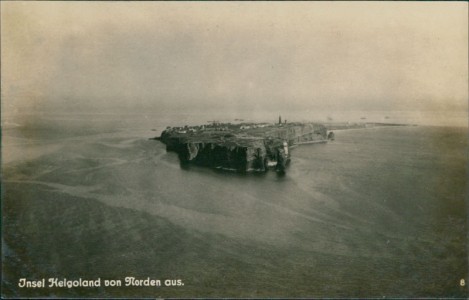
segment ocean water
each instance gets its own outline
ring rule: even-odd
[[[415,126],[336,131],[336,140],[331,143],[299,146],[292,150],[292,161],[284,177],[274,173],[241,175],[197,167],[181,168],[176,154],[166,152],[164,145],[150,138],[158,135],[166,126],[205,123],[205,116],[156,114],[152,115],[52,115],[44,114],[9,122],[2,131],[2,296],[17,297],[379,297],[466,297],[468,276],[467,225],[467,127]],[[21,278],[36,280],[47,278],[122,280],[123,286],[86,288],[20,288],[17,281]],[[124,277],[161,279],[161,287],[124,286]],[[182,280],[183,286],[164,286],[165,279]]]

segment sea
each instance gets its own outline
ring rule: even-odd
[[[2,297],[185,298],[305,298],[468,297],[468,271],[468,130],[467,126],[433,126],[421,124],[335,131],[335,140],[324,144],[301,145],[291,150],[292,159],[286,173],[239,174],[193,166],[181,167],[177,155],[166,151],[165,144],[153,139],[167,126],[203,124],[212,120],[225,121],[244,117],[231,114],[222,118],[213,114],[169,113],[104,114],[96,113],[23,113],[21,118],[2,118]],[[44,280],[46,287],[22,286],[21,279],[35,282]],[[49,286],[49,279],[68,282],[73,286]],[[279,115],[263,116],[258,121],[277,120]],[[83,286],[83,282],[100,281],[99,286]],[[386,122],[401,121],[386,117]],[[245,121],[254,120],[256,116],[249,116]],[[146,286],[152,280],[157,286]]]

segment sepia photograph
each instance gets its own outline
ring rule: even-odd
[[[1,1],[1,201],[2,299],[25,298],[313,298],[441,298],[464,299],[469,298],[468,157],[468,2],[293,1],[289,2],[141,1]]]

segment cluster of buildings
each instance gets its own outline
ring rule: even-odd
[[[169,133],[175,133],[184,134],[191,133],[214,132],[222,131],[241,130],[270,127],[276,124],[264,123],[245,123],[237,124],[225,123],[221,123],[217,121],[209,121],[212,123],[205,125],[190,126],[186,125],[181,127],[172,127],[168,126],[165,131]],[[286,123],[286,120],[282,123],[281,117],[279,115],[279,125]]]
[[[190,126],[186,125],[182,127],[172,127],[168,126],[165,131],[169,133],[177,133],[181,134],[190,133],[195,133],[209,131],[228,131],[230,130],[228,126],[230,124],[226,124],[216,123],[214,124],[204,125]]]
[[[169,133],[178,133],[182,134],[189,133],[193,133],[198,132],[204,130],[204,125],[196,126],[192,126],[184,125],[186,126],[178,127],[174,127],[168,126],[165,131]]]
[[[262,128],[270,126],[272,126],[272,124],[266,123],[259,123],[257,124],[243,124],[239,126],[239,129],[249,129],[258,128]]]

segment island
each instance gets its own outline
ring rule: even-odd
[[[284,172],[290,160],[290,148],[297,145],[311,143],[325,143],[334,137],[333,133],[328,133],[325,125],[317,123],[282,122],[280,115],[278,123],[224,123],[213,121],[206,125],[174,127],[168,127],[162,132],[160,137],[155,138],[165,144],[167,151],[175,151],[178,155],[182,165],[189,164],[239,172],[264,172],[270,169],[274,169],[278,172]]]

